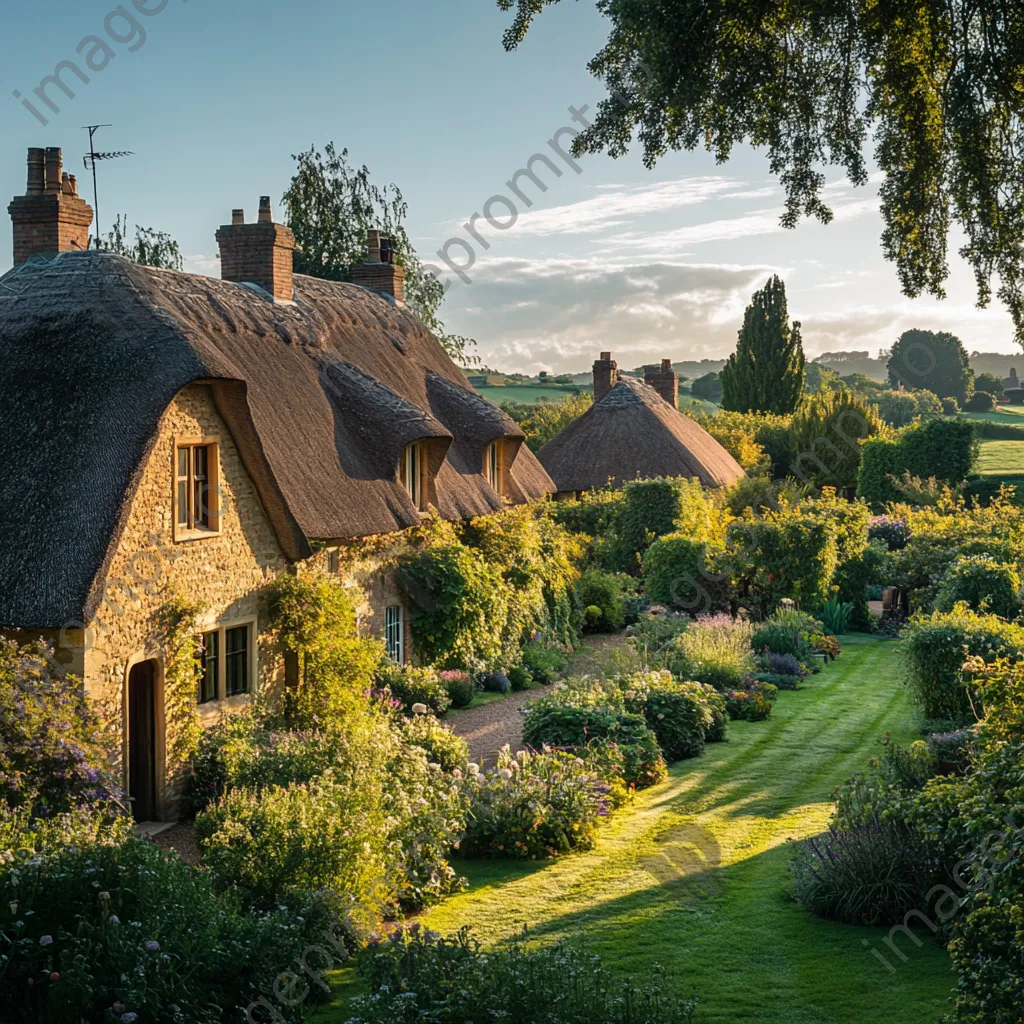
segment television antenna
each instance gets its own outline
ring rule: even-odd
[[[100,128],[113,126],[109,124],[100,124],[89,126],[83,126],[83,130],[88,130],[89,136],[90,152],[84,156],[83,161],[86,168],[92,172],[94,191],[94,203],[93,207],[96,225],[96,248],[100,249],[100,228],[98,206],[98,193],[96,163],[99,161],[116,159],[134,155],[131,151],[96,152],[94,146],[94,136]]]

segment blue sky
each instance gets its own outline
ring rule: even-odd
[[[100,214],[103,231],[117,213],[176,236],[193,272],[218,274],[214,232],[239,205],[254,219],[259,195],[270,193],[277,205],[294,165],[290,154],[332,140],[370,168],[376,181],[399,183],[410,205],[409,233],[426,262],[452,237],[470,238],[462,226],[496,193],[513,197],[506,183],[534,152],[546,152],[562,176],[536,165],[547,192],[520,181],[533,206],[517,201],[517,221],[503,231],[478,220],[476,228],[491,248],[473,242],[476,260],[466,284],[453,275],[443,312],[448,328],[476,337],[485,363],[509,370],[580,370],[608,348],[627,367],[663,357],[681,359],[723,356],[732,349],[748,296],[773,271],[786,279],[792,317],[802,320],[809,353],[838,348],[877,350],[911,326],[955,331],[970,350],[1017,352],[1008,316],[996,305],[985,311],[975,309],[972,277],[951,246],[952,277],[946,302],[902,298],[893,269],[881,256],[875,186],[851,189],[834,169],[829,177],[836,222],[782,231],[777,224],[782,197],[762,154],[743,149],[721,167],[704,153],[674,154],[648,172],[636,151],[619,160],[587,156],[576,174],[547,147],[556,130],[573,125],[568,107],[594,109],[604,89],[584,68],[608,33],[589,0],[561,4],[541,18],[518,53],[505,54],[500,41],[508,19],[490,0],[355,2],[348,0],[167,0],[123,2],[147,38],[122,16],[106,21],[118,5],[110,0],[52,0],[8,7],[0,49],[0,65],[8,99],[1,116],[0,195],[23,194],[26,147],[59,145],[84,181],[85,123],[112,122],[96,138],[100,148],[133,150],[136,156],[101,166]],[[37,104],[50,123],[43,127],[11,93],[28,96],[61,60],[84,61],[75,48],[89,34],[103,38],[115,56],[85,84],[66,72],[74,100],[50,88],[59,114]],[[10,231],[0,232],[0,269],[11,264]],[[490,208],[496,218],[508,216],[499,202]],[[465,250],[454,245],[452,258],[466,260]]]

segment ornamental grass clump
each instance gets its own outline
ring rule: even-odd
[[[737,687],[755,666],[751,643],[752,630],[749,623],[723,614],[701,616],[674,640],[667,653],[667,667],[677,679],[694,680],[711,685],[721,690]]]
[[[565,944],[536,948],[526,946],[525,936],[504,947],[485,951],[466,929],[445,938],[414,923],[406,930],[395,929],[388,938],[374,941],[358,966],[370,991],[349,1001],[349,1024],[411,1024],[428,1021],[432,1024],[492,1024],[496,1021],[528,1021],[540,1024],[692,1024],[697,999],[670,994],[665,990],[664,971],[655,964],[650,980],[642,984],[607,972],[598,957]]]
[[[596,837],[599,821],[612,811],[611,785],[574,753],[546,749],[540,753],[523,750],[513,754],[507,745],[500,753],[496,769],[463,778],[462,786],[470,801],[465,834],[459,850],[466,856],[526,859],[544,859],[591,847]]]

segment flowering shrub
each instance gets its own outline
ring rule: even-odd
[[[802,677],[804,673],[799,660],[794,654],[779,654],[769,650],[760,660],[765,671],[772,674],[795,677]]]
[[[695,680],[723,689],[737,686],[754,667],[754,658],[751,649],[751,625],[741,620],[733,620],[727,613],[700,617],[672,642],[667,654],[667,668],[679,679]]]
[[[621,697],[585,680],[582,685],[567,687],[526,706],[523,734],[524,742],[537,749],[546,747],[584,748],[593,740],[609,740],[617,744],[623,753],[625,781],[639,788],[651,785],[665,776],[666,767],[655,733],[646,725],[643,715],[626,713],[622,709]]]
[[[506,694],[510,692],[511,686],[509,679],[504,673],[496,671],[483,673],[478,677],[478,681],[480,688],[487,692],[492,692]]]
[[[798,689],[803,678],[803,675],[792,675],[769,672],[758,672],[749,677],[748,685],[757,684],[770,684],[777,690],[794,690]]]
[[[706,733],[713,728],[714,720],[714,709],[702,684],[676,682],[667,670],[636,675],[620,682],[625,689],[625,706],[642,714],[655,735],[666,760],[670,762],[700,756],[704,751]]]
[[[834,660],[841,652],[841,648],[837,637],[829,634],[821,633],[812,633],[809,639],[811,646],[816,653],[825,655],[826,660]]]
[[[551,1024],[691,1024],[697,1000],[668,995],[662,987],[663,970],[655,966],[652,984],[642,986],[608,973],[599,958],[562,944],[533,950],[520,942],[485,953],[465,929],[445,939],[414,924],[407,931],[395,930],[388,939],[374,942],[359,966],[371,993],[354,997],[349,1003],[349,1024],[412,1024],[428,1020],[434,1024],[489,1024],[502,1019],[513,1019]]]
[[[424,704],[438,716],[448,710],[452,702],[447,683],[435,669],[427,667],[416,667],[409,665],[398,665],[393,662],[386,662],[378,669],[375,679],[376,685],[381,688],[386,687],[394,698],[400,701],[407,712],[411,711],[413,705],[419,703]]]
[[[334,910],[321,896],[298,894],[282,899],[265,913],[245,912],[232,892],[217,894],[208,873],[197,870],[147,840],[123,836],[116,841],[69,847],[46,855],[19,858],[0,872],[0,959],[3,963],[4,1018],[11,1020],[84,1021],[174,1021],[183,1024],[213,1024],[234,1008],[248,1005],[270,989],[276,975],[312,942],[334,944],[336,959],[344,959],[344,948],[329,930]],[[299,1021],[301,1013],[281,1008],[286,1020]]]
[[[451,702],[450,707],[461,708],[471,703],[476,693],[476,684],[468,672],[456,669],[450,669],[439,671],[438,677],[446,688]]]
[[[428,762],[437,763],[446,772],[465,769],[469,759],[469,750],[466,742],[449,728],[441,724],[431,714],[415,715],[403,724],[403,732],[406,739],[410,744],[421,748],[426,752]]]
[[[513,755],[507,745],[499,756],[497,769],[466,778],[463,784],[471,802],[461,851],[470,857],[505,857],[523,859],[546,858],[593,846],[599,820],[611,812],[610,784],[587,767],[583,759],[571,753],[548,750],[538,753],[521,751]]]
[[[732,720],[743,720],[751,722],[761,721],[770,716],[772,705],[763,689],[751,689],[740,691],[730,691],[726,693],[727,712]]]
[[[880,540],[887,544],[889,551],[898,551],[903,549],[907,544],[910,538],[910,528],[905,520],[889,515],[881,515],[870,518],[868,525],[869,540]]]
[[[109,767],[114,761],[111,745],[103,734],[94,709],[84,694],[80,681],[71,676],[60,677],[50,672],[43,645],[20,648],[12,642],[0,641],[0,801],[13,808],[26,807],[33,817],[48,817],[105,803],[111,812],[117,811],[114,802],[124,802],[116,773]]]

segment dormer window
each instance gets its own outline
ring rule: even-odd
[[[426,461],[423,443],[415,443],[409,445],[403,450],[400,469],[401,482],[409,494],[415,507],[419,510],[423,510],[424,478]]]
[[[218,443],[213,439],[179,438],[175,444],[174,540],[186,540],[217,533],[220,529],[219,472]]]
[[[492,488],[499,494],[503,493],[502,478],[502,441],[495,441],[488,445],[485,452],[484,476]]]

